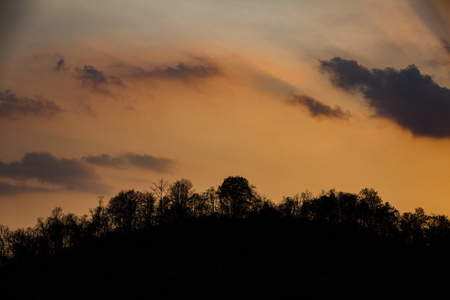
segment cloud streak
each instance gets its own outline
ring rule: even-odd
[[[414,65],[410,65],[405,69],[397,70],[393,68],[377,69],[369,69],[360,65],[355,60],[346,60],[336,56],[330,60],[320,61],[320,67],[323,72],[328,74],[330,80],[333,85],[347,92],[361,92],[369,106],[375,111],[374,117],[390,119],[403,128],[408,130],[417,136],[423,136],[435,138],[450,138],[450,90],[435,83],[430,76],[421,74],[418,68]]]
[[[423,22],[438,39],[445,39],[450,38],[449,18],[448,12],[450,9],[450,4],[448,0],[433,0],[429,1],[415,0],[409,0],[408,4],[409,3],[413,9],[422,20]]]
[[[120,71],[125,73],[132,78],[143,79],[177,80],[184,80],[184,81],[196,79],[206,78],[220,74],[219,68],[206,59],[197,57],[196,60],[199,61],[195,64],[189,64],[181,62],[174,66],[163,66],[155,67],[149,70],[140,66],[134,66],[125,64],[115,65]]]
[[[0,118],[12,119],[15,120],[20,118],[26,116],[49,117],[63,112],[63,110],[59,105],[52,101],[38,96],[32,99],[24,97],[19,97],[10,90],[6,90],[0,93]]]
[[[350,112],[344,112],[341,107],[336,105],[334,108],[312,97],[305,95],[296,95],[292,93],[288,97],[287,102],[292,105],[298,105],[307,110],[312,117],[319,118],[326,118],[335,119],[348,120],[351,116]]]
[[[175,164],[173,160],[165,158],[160,158],[149,155],[143,155],[131,153],[127,153],[116,156],[112,156],[107,154],[103,154],[95,156],[91,155],[81,158],[86,162],[93,165],[109,167],[116,168],[121,168],[134,167],[142,169],[150,170],[161,173],[167,173],[171,171]]]
[[[42,192],[47,192],[51,191],[48,188],[32,186],[24,184],[25,183],[15,183],[1,182],[0,180],[0,195],[14,195],[23,193]]]
[[[173,67],[169,67],[162,69],[157,68],[147,73],[151,77],[164,78],[177,79],[200,78],[204,77],[208,77],[212,75],[216,75],[218,73],[218,69],[210,65],[194,65],[190,66],[180,62],[177,66]]]
[[[59,190],[78,191],[100,193],[105,193],[110,189],[101,182],[101,178],[95,171],[93,167],[78,159],[58,158],[47,152],[30,152],[25,154],[21,160],[8,163],[0,162],[0,177],[8,180],[16,182],[12,184],[6,182],[0,183],[0,193],[11,193],[35,191],[50,191]],[[43,185],[36,187],[26,183],[33,180],[37,181]],[[48,188],[44,185],[53,185],[58,188]]]
[[[75,70],[76,74],[75,78],[80,81],[83,87],[90,87],[93,91],[98,92],[104,92],[109,93],[109,91],[106,87],[110,85],[123,87],[124,86],[120,78],[115,76],[105,74],[105,73],[97,69],[91,65],[85,65],[81,68],[76,67]]]

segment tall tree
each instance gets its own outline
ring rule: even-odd
[[[250,185],[247,179],[243,177],[239,176],[232,176],[225,178],[222,184],[218,188],[218,192],[220,207],[222,214],[228,216],[236,218],[242,218],[246,216],[250,209],[255,196],[254,195],[254,186]]]
[[[97,207],[89,210],[91,217],[89,225],[89,229],[91,236],[98,238],[105,235],[110,229],[110,218],[104,205],[103,200],[103,196],[98,197],[99,201]]]
[[[169,198],[171,202],[171,206],[170,210],[174,218],[178,219],[182,219],[190,216],[193,214],[194,206],[192,202],[194,193],[193,185],[191,181],[187,179],[183,178],[178,180],[171,185],[169,189]]]
[[[138,227],[141,228],[148,228],[154,225],[155,223],[155,206],[156,200],[154,194],[150,192],[141,192],[140,194],[139,192],[138,204],[138,208],[139,222]]]
[[[400,222],[400,227],[403,239],[407,243],[416,244],[414,245],[424,246],[426,243],[426,235],[425,233],[427,229],[427,225],[429,217],[425,213],[423,208],[418,207],[420,208],[416,208],[414,213],[409,212],[403,213]]]
[[[150,227],[153,223],[153,219],[155,203],[155,199],[153,193],[136,191],[132,189],[127,191],[122,191],[110,200],[107,206],[106,210],[111,220],[114,229],[124,232],[128,232],[137,229]]]
[[[204,194],[204,198],[208,200],[209,204],[208,206],[209,208],[209,215],[213,216],[217,215],[216,214],[218,203],[218,197],[217,192],[214,187],[209,187]]]
[[[140,195],[134,190],[130,190],[126,191],[122,191],[117,195],[115,197],[111,198],[107,206],[107,212],[111,219],[114,228],[122,232],[129,232],[137,227],[138,221],[138,207],[139,203],[138,199]]]
[[[161,223],[165,222],[165,219],[166,211],[168,207],[168,200],[167,196],[168,190],[170,186],[169,181],[162,178],[156,182],[153,182],[151,187],[150,188],[153,192],[158,202],[156,210],[157,210],[158,219],[159,223]]]
[[[47,224],[47,234],[53,254],[59,252],[64,246],[64,224],[62,218],[63,218],[62,207],[56,207],[52,212],[50,217],[48,217],[46,222]]]

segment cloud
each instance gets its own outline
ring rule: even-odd
[[[445,65],[449,66],[450,64],[450,42],[448,40],[442,39],[441,40],[441,44],[443,48],[447,53],[447,59],[444,63],[444,65]]]
[[[266,94],[281,98],[285,97],[287,91],[291,91],[295,90],[295,87],[287,82],[281,79],[266,73],[258,70],[259,71],[252,71],[248,73],[250,73],[251,83],[256,90]]]
[[[14,184],[6,182],[1,182],[0,180],[0,195],[12,195],[24,193],[37,192],[47,192],[51,191],[48,188],[32,186],[27,185],[23,183],[16,183]]]
[[[60,190],[79,191],[99,193],[105,193],[110,189],[101,182],[101,178],[95,171],[93,167],[78,159],[58,158],[47,152],[30,152],[25,154],[21,160],[8,163],[0,162],[0,177],[10,180],[17,181],[13,184],[3,182],[1,185],[2,192],[16,192],[20,190],[24,192],[34,190],[47,191]],[[39,182],[41,186],[35,187],[27,182],[35,180]],[[47,188],[48,185],[57,186],[57,188]]]
[[[179,79],[185,79],[197,77],[208,77],[212,75],[216,75],[218,73],[218,69],[210,65],[194,65],[190,66],[183,63],[179,63],[176,67],[167,67],[163,69],[156,68],[149,72],[148,71],[148,75],[152,77],[164,78]]]
[[[17,97],[11,90],[6,90],[3,92],[0,91],[0,118],[17,119],[23,116],[27,116],[29,115],[41,117],[48,117],[63,112],[63,110],[59,105],[52,101],[46,99],[42,97],[36,96],[32,99],[24,97],[22,98]]]
[[[312,97],[305,95],[296,95],[292,93],[288,96],[287,103],[294,105],[299,105],[304,108],[308,110],[308,111],[312,117],[323,118],[321,117],[330,118],[345,120],[349,119],[351,116],[350,112],[344,112],[339,105],[334,107],[334,108]]]
[[[450,11],[450,2],[447,0],[433,0],[429,1],[417,0],[409,0],[409,4],[423,22],[434,35],[437,39],[445,39],[450,38],[450,30],[449,23],[450,23],[448,11]]]
[[[322,71],[328,74],[333,85],[349,92],[360,91],[369,105],[375,112],[374,117],[386,118],[395,122],[403,128],[408,130],[417,136],[424,136],[436,138],[450,138],[450,90],[435,83],[430,76],[421,74],[418,68],[414,65],[410,65],[405,69],[397,70],[393,68],[375,69],[370,70],[353,60],[346,60],[339,57],[326,61],[320,61],[320,67]]]
[[[142,155],[131,153],[128,153],[113,157],[107,154],[103,154],[96,156],[91,155],[81,158],[86,162],[93,165],[104,166],[108,167],[121,168],[125,168],[131,166],[163,173],[171,172],[172,169],[175,164],[173,160],[165,158],[159,158],[149,155]]]
[[[115,76],[107,75],[102,72],[91,65],[84,65],[82,69],[77,67],[75,69],[76,74],[75,78],[80,81],[83,86],[92,88],[93,91],[98,92],[104,92],[109,93],[109,90],[105,87],[109,85],[119,86],[123,87],[124,86],[120,78]]]
[[[189,64],[181,62],[174,66],[163,66],[155,67],[149,70],[139,66],[134,66],[126,64],[120,64],[115,66],[122,72],[133,78],[152,79],[181,80],[190,80],[198,78],[206,78],[217,75],[220,73],[219,69],[207,59],[195,56],[196,64]]]
[[[55,69],[55,71],[67,70],[65,63],[65,59],[64,58],[60,58],[57,63]]]
[[[450,54],[450,44],[447,40],[443,39],[441,39],[441,43],[445,51],[449,54]]]

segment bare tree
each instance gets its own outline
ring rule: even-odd
[[[167,210],[168,202],[167,196],[169,187],[170,187],[169,181],[162,178],[155,183],[154,181],[150,187],[158,201],[157,210],[158,217],[159,219],[159,223],[161,223],[162,222]]]

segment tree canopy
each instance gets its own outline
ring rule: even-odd
[[[245,178],[240,176],[229,176],[216,188],[212,187],[201,193],[197,193],[192,182],[184,178],[171,183],[163,179],[152,185],[151,191],[122,190],[105,204],[100,196],[98,206],[89,210],[90,214],[79,217],[71,213],[65,214],[60,207],[55,208],[47,218],[39,218],[34,228],[11,230],[6,225],[0,225],[0,265],[3,266],[40,257],[52,256],[67,248],[76,247],[91,240],[99,239],[115,233],[125,234],[179,221],[196,218],[215,218],[252,219],[256,218],[294,220],[351,228],[405,244],[423,247],[447,247],[450,251],[450,221],[446,215],[427,215],[421,207],[412,212],[401,213],[387,202],[384,202],[375,190],[366,187],[357,194],[337,191],[333,189],[315,196],[308,191],[293,196],[285,197],[277,204],[256,192],[256,188]]]

